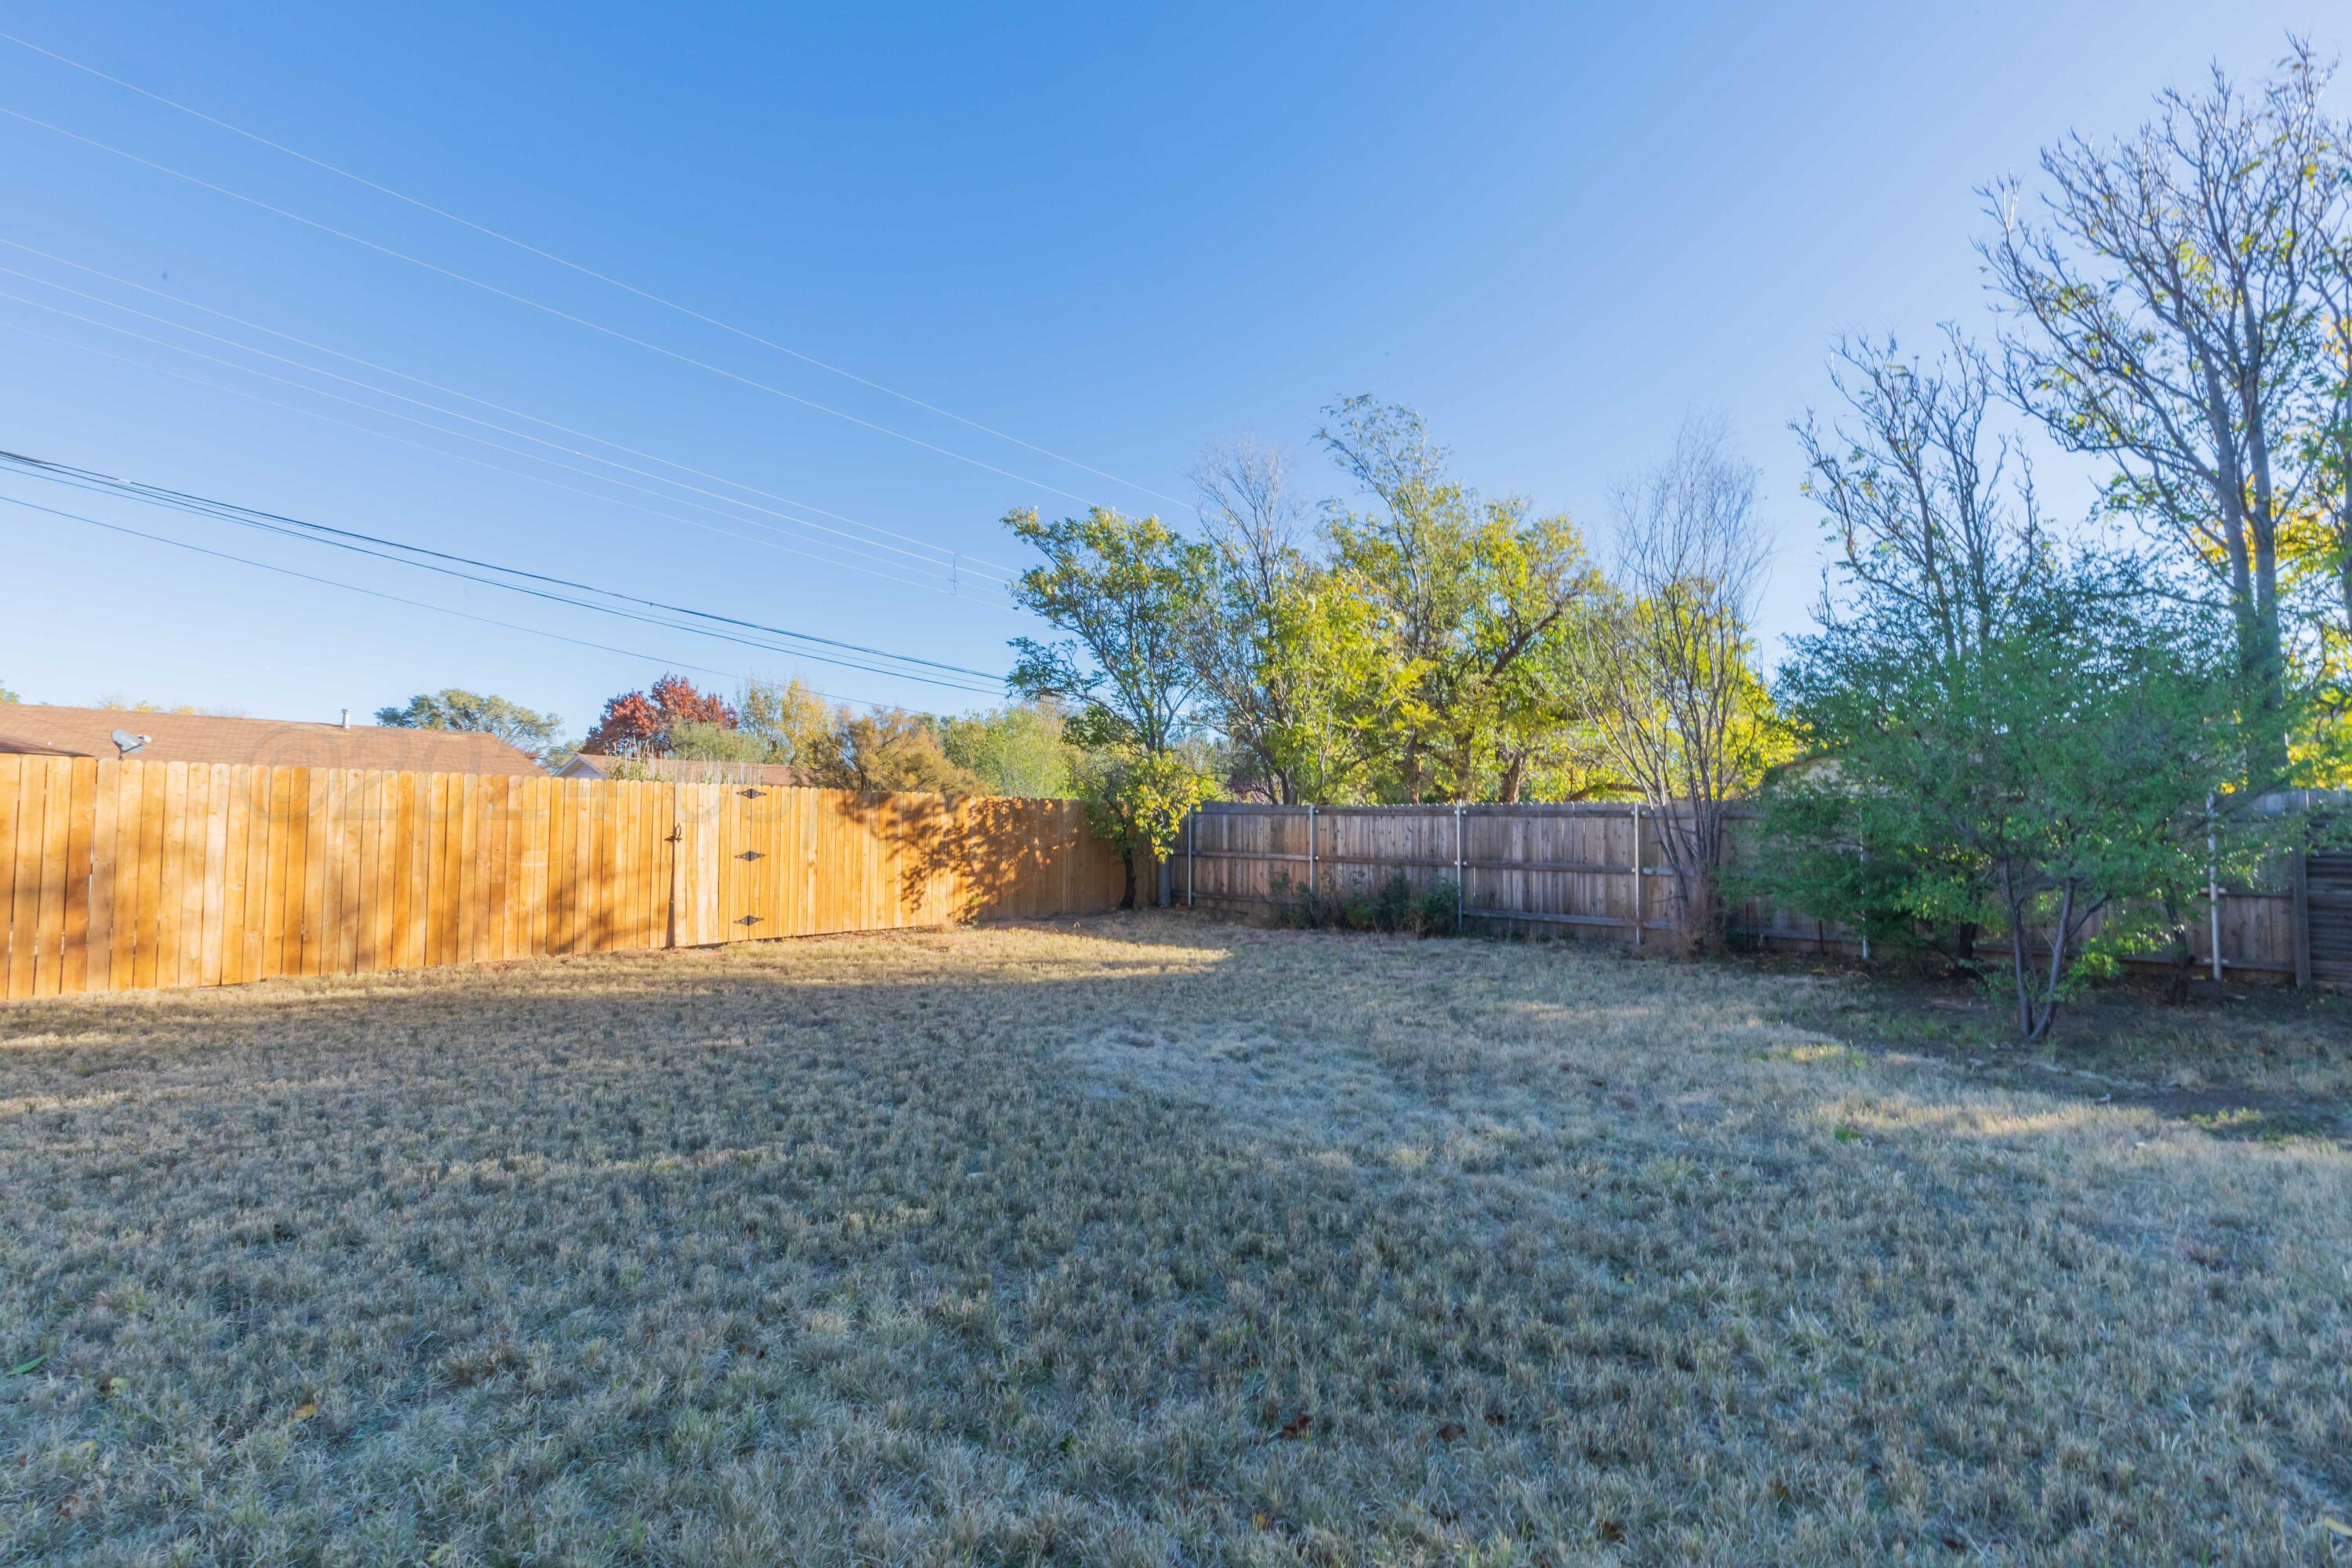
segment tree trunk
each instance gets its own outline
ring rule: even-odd
[[[2046,988],[2039,1002],[2026,1009],[2027,1043],[2039,1043],[2048,1037],[2059,1007],[2059,988],[2064,973],[2064,954],[2069,943],[2074,891],[2071,879],[2064,884],[2060,909],[2053,930]],[[2021,969],[2021,982],[2025,977]]]
[[[1682,921],[1685,942],[1692,952],[1704,954],[1720,951],[1724,945],[1725,929],[1718,878],[1706,867],[1696,867],[1681,879],[1685,897]]]
[[[1136,858],[1133,850],[1129,849],[1123,854],[1124,879],[1122,895],[1117,907],[1123,910],[1133,910],[1135,906],[1137,881]]]
[[[2012,867],[2004,858],[2000,869],[2002,895],[2007,912],[2019,1034],[2021,1038],[2029,1041],[2034,1037],[2034,1008],[2027,952],[2030,934],[2025,914],[2025,900],[2018,896]]]
[[[1981,936],[1981,927],[1974,921],[1958,921],[1952,929],[1948,956],[1955,972],[1974,976],[1978,972],[1977,948]]]
[[[2011,906],[2011,943],[2020,1037],[2030,1041],[2033,1037],[2033,1015],[2030,976],[2026,958],[2027,937],[2021,911],[2013,901]]]
[[[2168,967],[2167,1004],[2175,1006],[2185,1005],[2189,999],[2196,960],[2189,940],[2187,925],[2177,921],[2169,928]]]

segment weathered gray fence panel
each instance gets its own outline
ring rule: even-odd
[[[1447,879],[1459,885],[1465,922],[1488,931],[1612,938],[1637,945],[1678,929],[1678,888],[1660,851],[1656,815],[1636,804],[1594,803],[1348,807],[1217,805],[1202,806],[1187,825],[1172,859],[1181,902],[1213,908],[1270,910],[1285,885],[1336,894],[1368,893],[1401,870],[1418,891]],[[2347,888],[2344,938],[2322,932],[2320,952],[2305,959],[2313,938],[2301,879],[2283,861],[2276,889],[2222,889],[2217,923],[2200,900],[2191,935],[2201,970],[2211,972],[2211,934],[2218,924],[2223,972],[2249,978],[2329,981],[2332,959],[2352,982],[2352,855],[2338,884],[2332,861],[2326,889]],[[1863,952],[1863,945],[1838,927],[1792,910],[1752,904],[1731,910],[1733,929],[1772,948]]]

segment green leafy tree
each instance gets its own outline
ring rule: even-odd
[[[901,791],[957,795],[979,793],[979,780],[946,755],[939,722],[929,716],[900,709],[880,709],[860,714],[840,713],[837,730],[839,751],[837,786],[868,792]]]
[[[1791,858],[1816,913],[1880,930],[2000,925],[2011,957],[2007,977],[2021,1039],[2045,1039],[2065,994],[2119,952],[2163,935],[2186,960],[2186,905],[2206,879],[2214,837],[2224,872],[2243,874],[2262,850],[2262,821],[2228,785],[2242,773],[2234,719],[2244,692],[2227,625],[2152,593],[2131,563],[2091,558],[2038,572],[2008,593],[1991,629],[1965,658],[1948,652],[1917,605],[1874,602],[1801,642],[1782,683],[1785,704],[1835,768],[1768,794],[1767,834],[1800,846]]]
[[[598,721],[581,743],[583,752],[635,759],[671,756],[674,737],[693,726],[738,727],[738,711],[719,696],[698,690],[686,677],[667,672],[646,690],[626,692],[607,700]]]
[[[751,731],[706,720],[683,720],[669,728],[666,756],[683,761],[758,764],[778,761],[767,738]]]
[[[796,676],[782,682],[772,678],[753,678],[746,682],[737,702],[737,730],[758,745],[761,752],[755,760],[805,768],[819,775],[839,772],[841,762],[840,713]]]
[[[404,706],[381,708],[375,714],[376,722],[383,726],[488,733],[536,757],[543,753],[555,742],[562,721],[557,715],[530,710],[495,694],[479,695],[458,689],[445,689],[437,692],[417,694]]]
[[[2286,776],[2289,695],[2283,552],[2292,523],[2325,485],[2330,444],[2306,437],[2327,422],[2331,399],[2324,287],[2352,198],[2337,144],[2343,132],[2320,109],[2330,69],[2298,41],[2277,77],[2246,92],[2217,70],[2204,92],[2160,94],[2153,120],[2114,146],[2074,136],[2042,151],[2043,198],[2036,210],[2013,181],[1983,193],[1998,231],[1979,248],[2012,324],[2005,336],[2007,390],[2064,446],[2113,462],[2112,508],[2179,546],[2178,563],[2230,616],[2240,668],[2257,694],[2242,719],[2252,774],[2267,788]]]
[[[1843,559],[1820,609],[1821,630],[1796,642],[1779,692],[1788,721],[1811,754],[1768,786],[1754,879],[1759,889],[1884,942],[1939,947],[1971,966],[1979,931],[2005,930],[2011,960],[1999,984],[2011,994],[2021,1038],[2044,1039],[2069,989],[2127,945],[2166,940],[2186,983],[2188,902],[2208,874],[2217,839],[2224,869],[2243,870],[2264,838],[2260,817],[2246,808],[2236,715],[2246,693],[2227,618],[2158,593],[2138,563],[2087,552],[2063,557],[2042,529],[2029,475],[2009,442],[1984,430],[1993,382],[1985,362],[1957,336],[1935,363],[1903,357],[1894,343],[1845,342],[1832,372],[1847,408],[1826,428],[1811,416],[1797,427],[1809,461],[1808,492],[1822,505]]]
[[[1826,419],[1811,412],[1793,425],[1806,458],[1805,494],[1820,504],[1838,561],[1839,595],[1825,593],[1817,615],[1824,626],[1841,627],[1841,603],[1859,605],[1882,634],[1957,666],[1979,660],[1996,639],[2012,637],[2015,608],[2032,598],[2054,561],[2023,453],[2008,436],[1986,430],[1998,375],[1979,349],[1948,326],[1934,360],[1905,354],[1894,340],[1841,339],[1829,374],[1843,407]],[[1817,765],[1837,726],[1817,734],[1798,726],[1790,738],[1813,754],[1803,768],[1783,771],[1765,795],[1769,827],[1757,848],[1755,872],[1808,910],[1826,910],[1879,947],[1936,951],[1971,973],[1988,913],[1982,860],[1957,845],[1884,833],[1875,858],[1839,837],[1839,821],[1864,805],[1874,811],[1896,803],[1872,795],[1858,803],[1842,781],[1841,763]]]
[[[1346,595],[1360,601],[1402,697],[1387,728],[1397,739],[1378,789],[1390,799],[1475,798],[1490,789],[1503,799],[1517,799],[1530,762],[1574,708],[1554,674],[1583,616],[1599,610],[1601,586],[1577,529],[1564,516],[1534,516],[1521,499],[1485,499],[1447,474],[1447,451],[1433,443],[1414,411],[1357,395],[1328,408],[1318,439],[1375,505],[1361,510],[1335,506],[1327,521],[1333,572]],[[1354,608],[1332,605],[1321,626],[1355,633]]]
[[[1278,804],[1360,800],[1375,786],[1384,762],[1400,745],[1419,668],[1392,658],[1370,599],[1308,552],[1306,510],[1289,486],[1287,453],[1247,441],[1211,449],[1194,474],[1202,521],[1215,556],[1211,595],[1189,653],[1211,717],[1230,748],[1229,768],[1238,788]]]
[[[1730,807],[1759,784],[1778,756],[1769,696],[1754,667],[1752,617],[1767,560],[1768,541],[1756,510],[1756,471],[1733,452],[1719,421],[1686,420],[1669,457],[1620,493],[1617,581],[1574,650],[1571,677],[1608,766],[1648,804],[1654,816],[1662,856],[1675,878],[1684,940],[1697,949],[1715,947],[1724,934],[1723,880],[1728,858]]]
[[[1015,601],[1066,635],[1054,642],[1018,637],[1009,686],[1020,696],[1065,705],[1069,738],[1097,759],[1090,772],[1090,818],[1123,852],[1127,879],[1120,907],[1133,907],[1139,858],[1165,859],[1186,816],[1213,786],[1191,742],[1198,730],[1196,674],[1188,657],[1212,590],[1214,560],[1208,545],[1180,538],[1156,518],[1129,519],[1097,506],[1083,517],[1045,521],[1033,510],[1014,511],[1003,521],[1013,535],[1038,550],[1045,561],[1024,572],[1014,586]]]
[[[1058,701],[1049,700],[1007,705],[982,712],[941,720],[940,739],[947,759],[971,775],[982,793],[1003,796],[1051,798],[1071,797],[1077,790],[1080,752],[1066,738],[1066,719]]]

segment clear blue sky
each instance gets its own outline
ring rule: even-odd
[[[2259,73],[2294,27],[2342,48],[2341,11],[2315,1],[1779,6],[828,7],[79,5],[32,0],[0,14],[5,31],[725,321],[1132,482],[1107,480],[646,302],[9,44],[0,44],[0,105],[787,393],[1025,477],[1014,479],[593,331],[0,115],[0,237],[162,292],[168,300],[0,245],[0,266],[586,450],[576,439],[198,312],[198,305],[945,551],[1017,563],[995,521],[1010,507],[1160,509],[1206,441],[1248,432],[1305,447],[1321,404],[1356,391],[1416,405],[1479,487],[1569,510],[1600,534],[1612,482],[1655,454],[1690,405],[1722,410],[1762,472],[1783,542],[1766,631],[1801,626],[1821,558],[1786,421],[1824,395],[1823,352],[1841,328],[1892,330],[1920,342],[1940,318],[1981,321],[1973,189],[2067,129],[2125,130],[2161,84],[2192,82],[2209,60]],[[607,468],[660,500],[399,421],[383,408],[520,448],[518,440],[1,273],[0,301],[0,447],[991,672],[1022,616],[894,579],[929,570],[864,538],[878,577],[730,536],[803,547],[799,525]],[[0,493],[646,656],[597,651],[386,603],[0,506],[0,679],[31,700],[86,703],[105,694],[310,719],[459,685],[559,711],[577,736],[606,697],[677,667],[805,673],[824,691],[954,711],[982,698],[599,616],[186,516],[0,476]],[[106,330],[98,321],[305,384],[305,391]],[[620,460],[835,527],[826,518],[625,456]]]

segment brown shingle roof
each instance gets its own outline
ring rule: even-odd
[[[61,756],[73,756],[80,754],[68,749],[0,733],[0,754],[16,754]],[[0,712],[5,712],[5,708],[0,708]]]
[[[110,735],[117,728],[153,738],[130,755],[141,761],[375,769],[505,774],[537,774],[543,771],[530,756],[495,737],[480,733],[246,719],[206,715],[25,704],[0,705],[0,750],[42,750],[101,758],[119,755]]]

